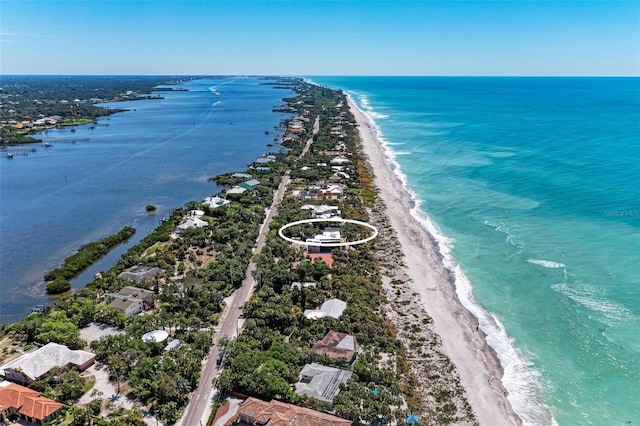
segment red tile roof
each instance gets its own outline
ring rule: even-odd
[[[348,420],[317,411],[273,400],[269,403],[255,398],[248,398],[239,408],[238,412],[240,416],[241,420],[254,424],[258,423],[270,426],[291,426],[295,425],[316,426],[351,426],[352,422]]]
[[[323,339],[316,342],[311,350],[312,352],[320,355],[325,354],[331,358],[339,358],[343,357],[350,361],[353,357],[355,355],[357,342],[356,337],[351,335],[334,331],[330,331],[325,335]]]
[[[62,408],[62,404],[56,402],[48,398],[43,397],[40,393],[14,383],[4,382],[0,384],[0,411],[13,406],[20,414],[37,419],[42,421]]]

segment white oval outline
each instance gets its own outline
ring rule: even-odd
[[[323,247],[344,247],[357,245],[365,243],[375,239],[378,235],[378,229],[374,226],[368,223],[351,219],[335,218],[324,219],[323,217],[318,219],[305,219],[289,223],[281,227],[278,232],[279,236],[286,241],[294,244],[301,245]],[[372,235],[364,239],[351,242],[331,243],[323,243],[321,242],[317,243],[295,240],[284,235],[283,231],[290,227],[302,224],[313,223],[317,223],[320,222],[329,222],[350,223],[366,227],[374,231]]]

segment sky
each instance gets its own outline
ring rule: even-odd
[[[553,75],[598,75],[603,76],[640,75],[640,0],[604,1],[392,1],[361,0],[357,1],[290,0],[236,1],[156,0],[0,0],[0,74],[131,75],[447,75]]]

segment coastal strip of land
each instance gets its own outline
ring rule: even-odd
[[[455,365],[469,402],[478,420],[481,425],[518,425],[523,423],[513,410],[507,398],[507,393],[501,382],[503,370],[495,353],[488,344],[482,331],[478,330],[476,318],[462,306],[456,294],[453,279],[443,263],[433,239],[411,214],[411,198],[395,174],[390,161],[371,121],[355,104],[352,99],[348,97],[350,109],[358,124],[364,152],[368,158],[375,175],[375,182],[380,200],[385,204],[384,214],[394,230],[402,251],[404,266],[395,271],[395,277],[388,277],[386,285],[388,295],[393,291],[391,282],[406,282],[412,294],[420,297],[411,307],[420,311],[413,313],[422,318],[422,324],[430,323],[433,327],[423,327],[422,334],[425,339],[434,336],[424,336],[434,332],[439,336],[443,350]],[[388,314],[400,329],[402,320],[397,311],[389,310]],[[419,374],[424,360],[412,359],[412,369]]]

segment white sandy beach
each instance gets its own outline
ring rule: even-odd
[[[441,338],[443,350],[455,365],[469,402],[480,425],[518,425],[522,423],[511,407],[501,382],[502,368],[494,353],[487,344],[483,333],[477,330],[475,317],[462,306],[456,294],[453,281],[444,265],[431,237],[411,214],[410,197],[397,178],[372,125],[367,116],[354,105],[353,101],[349,98],[349,106],[358,123],[364,151],[375,173],[375,184],[386,207],[386,214],[396,234],[405,257],[406,273],[410,281],[411,291],[419,294],[419,304],[433,320],[434,330]]]

